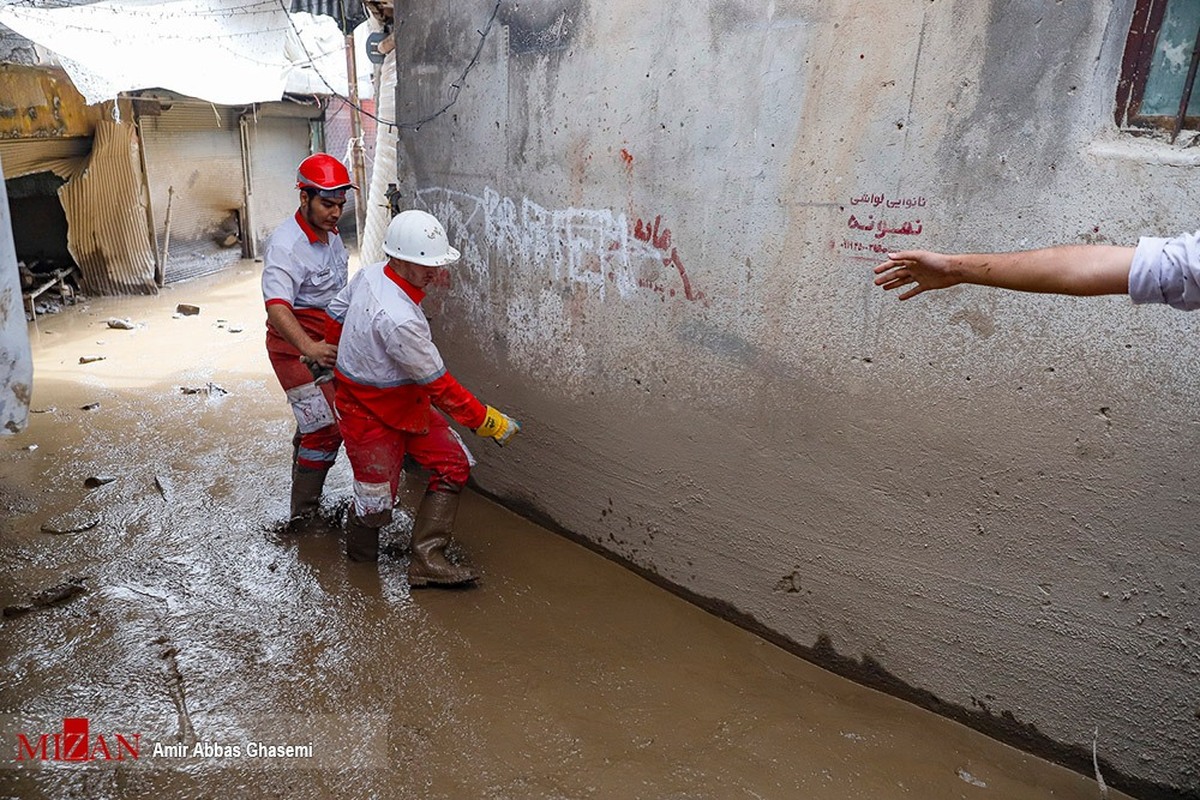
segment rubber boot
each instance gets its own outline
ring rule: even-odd
[[[377,525],[367,524],[378,522],[382,515],[376,514],[369,515],[365,518],[360,518],[355,512],[353,506],[347,510],[345,526],[345,553],[351,561],[372,563],[378,561],[379,547],[379,530],[386,524],[386,520]]]
[[[298,523],[314,518],[319,510],[321,494],[328,471],[324,469],[315,469],[293,464],[289,529]]]
[[[408,569],[409,586],[415,588],[429,585],[450,586],[470,584],[477,580],[477,575],[468,567],[454,564],[446,558],[446,549],[451,540],[460,494],[436,491],[426,493],[418,511],[413,529],[410,561]]]

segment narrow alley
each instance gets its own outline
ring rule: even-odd
[[[291,416],[263,353],[263,315],[256,263],[247,260],[222,275],[169,287],[156,297],[94,299],[30,325],[36,370],[29,428],[0,442],[0,606],[0,713],[7,741],[53,742],[68,718],[87,718],[92,738],[137,744],[86,764],[7,758],[0,762],[0,796],[30,798],[216,797],[361,798],[923,798],[1099,798],[1098,784],[933,714],[827,673],[475,494],[466,496],[459,537],[484,577],[474,590],[409,593],[404,572],[405,511],[385,534],[389,552],[376,567],[346,562],[335,530],[296,537],[278,532],[286,511]],[[330,478],[331,520],[350,496],[350,474],[343,458]],[[70,597],[51,603],[38,592],[64,584]],[[180,302],[199,306],[198,315],[175,315]],[[537,418],[527,420],[523,438],[538,437]],[[133,329],[108,328],[109,318],[129,319]]]

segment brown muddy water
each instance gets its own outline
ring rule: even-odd
[[[401,509],[388,535],[398,551],[374,566],[347,563],[334,530],[290,538],[275,532],[287,509],[292,418],[265,358],[257,265],[244,261],[226,274],[167,289],[159,297],[94,300],[30,325],[36,368],[31,420],[26,432],[0,441],[0,606],[37,605],[37,592],[78,578],[83,594],[0,621],[0,795],[25,798],[242,797],[340,798],[1099,798],[1096,782],[993,741],[967,728],[823,671],[643,580],[609,561],[468,492],[459,516],[460,539],[484,577],[477,589],[408,593],[402,550],[410,517]],[[66,718],[87,718],[91,762],[54,761]],[[331,512],[350,497],[350,475],[343,457],[326,487]],[[201,306],[199,316],[172,317],[178,302]],[[299,746],[291,755],[262,754],[262,745]],[[129,317],[135,330],[109,329],[109,317]],[[94,475],[116,478],[93,489],[84,484]]]

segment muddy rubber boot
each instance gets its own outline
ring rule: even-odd
[[[460,494],[430,491],[425,495],[417,514],[413,529],[410,561],[408,569],[409,585],[413,588],[431,585],[442,586],[459,586],[475,582],[478,577],[469,567],[452,564],[446,557],[446,549],[451,540]]]
[[[290,517],[287,528],[289,532],[301,532],[304,523],[316,517],[319,510],[321,494],[328,470],[309,468],[293,464],[290,509]]]
[[[365,523],[369,521],[374,522],[373,518],[380,515],[369,515],[366,521],[358,517],[352,506],[347,512],[345,527],[345,553],[351,561],[371,563],[378,561],[379,547],[379,531],[382,526],[372,526]]]

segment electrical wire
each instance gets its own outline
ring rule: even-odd
[[[431,114],[415,121],[407,122],[388,121],[380,118],[360,105],[351,102],[349,98],[336,91],[316,67],[315,60],[300,37],[299,32],[289,14],[288,18],[315,73],[328,89],[331,94],[380,124],[392,128],[418,130],[423,125],[435,119],[445,113],[457,102],[458,96],[469,72],[474,68],[482,51],[484,44],[497,17],[503,0],[496,0],[492,13],[482,30],[477,29],[476,33],[480,36],[479,42],[470,60],[457,80],[451,84],[450,99],[443,107]],[[283,0],[278,0],[280,6],[287,10]],[[358,76],[351,76],[355,81]]]

